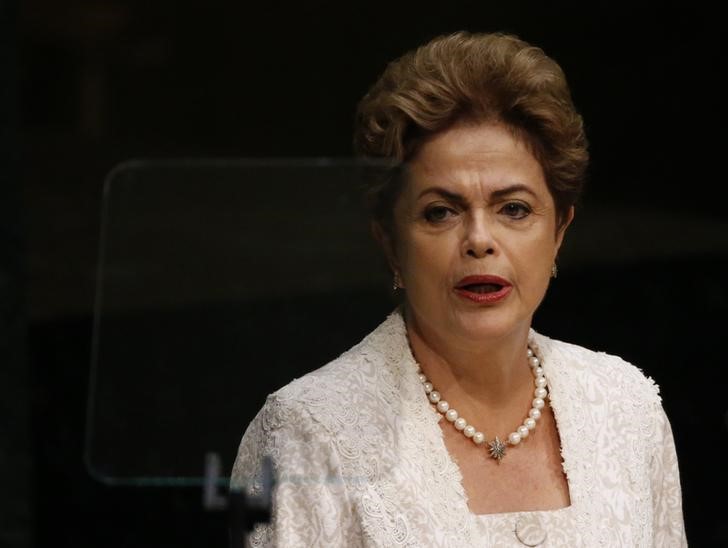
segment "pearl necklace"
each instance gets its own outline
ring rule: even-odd
[[[535,380],[534,398],[528,416],[516,430],[510,433],[507,439],[507,444],[515,446],[528,436],[531,431],[535,429],[536,423],[541,416],[541,409],[543,409],[548,392],[547,382],[539,359],[529,347],[527,353],[527,358]],[[420,368],[417,369],[418,376],[430,401],[442,415],[477,446],[485,444],[485,436],[482,432],[478,431],[463,418],[458,413],[447,401],[441,399],[441,395],[428,380]],[[500,462],[505,455],[507,445],[496,436],[493,440],[487,443],[490,456]]]

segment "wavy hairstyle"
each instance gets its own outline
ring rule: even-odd
[[[574,106],[566,79],[560,66],[540,49],[512,35],[500,33],[484,34],[458,33],[439,37],[391,62],[376,82],[358,104],[355,121],[354,146],[357,153],[368,158],[387,159],[402,165],[412,159],[425,138],[461,122],[505,124],[527,145],[542,166],[547,185],[555,203],[558,229],[565,221],[570,207],[576,203],[583,187],[588,160],[587,142],[581,117]],[[391,176],[380,179],[367,188],[367,200],[371,216],[388,233],[392,233],[393,211],[404,177]]]

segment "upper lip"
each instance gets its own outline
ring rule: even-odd
[[[456,284],[456,288],[460,288],[471,285],[480,284],[494,284],[502,286],[510,286],[511,284],[506,280],[498,276],[492,275],[471,275],[463,278]]]

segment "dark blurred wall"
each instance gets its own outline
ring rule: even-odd
[[[11,548],[24,548],[32,546],[33,516],[33,492],[32,488],[33,452],[31,448],[29,375],[25,349],[25,302],[24,221],[19,174],[17,70],[17,2],[5,1],[0,4],[0,494],[0,546]]]
[[[29,518],[26,386],[23,352],[23,287],[28,287],[29,354],[32,376],[35,460],[33,500],[37,509],[37,547],[210,545],[222,522],[201,514],[198,493],[104,488],[89,478],[82,459],[103,180],[114,165],[130,158],[202,156],[349,156],[354,105],[392,58],[438,34],[459,30],[513,32],[540,46],[563,66],[587,125],[593,160],[583,211],[619,206],[638,214],[652,208],[674,219],[674,235],[682,218],[696,216],[715,221],[728,221],[723,199],[723,138],[717,121],[726,117],[721,76],[724,72],[721,18],[707,2],[558,3],[461,1],[452,3],[295,1],[245,2],[189,2],[125,0],[25,0],[21,3],[3,1],[0,40],[2,61],[0,231],[0,357],[11,381],[0,386],[4,416],[12,416],[10,436],[0,438],[0,456],[9,455],[17,475],[0,462],[0,480],[17,492],[18,505],[8,501],[1,483],[0,520],[8,516],[22,543]],[[676,436],[686,459],[689,531],[696,547],[728,538],[716,508],[704,513],[699,459],[690,451],[693,438]],[[709,430],[725,445],[725,427],[718,409],[692,423],[677,366],[652,369],[678,422],[697,436]],[[607,299],[602,310],[578,311],[593,315],[594,325],[575,317],[573,335],[589,324],[596,344],[603,329],[616,335],[611,351],[630,350],[629,334],[620,331],[623,316],[635,316]],[[694,274],[687,254],[697,242],[676,238],[673,251],[685,276]],[[19,107],[15,107],[13,21],[18,5]],[[693,263],[716,284],[725,263],[709,258]],[[669,279],[660,279],[659,303],[670,290]],[[666,355],[641,346],[646,360]],[[555,323],[564,318],[551,309],[544,311]],[[660,340],[679,340],[673,331],[664,331]],[[725,485],[725,472],[715,469],[718,485]],[[699,375],[709,376],[710,367],[704,362]],[[605,231],[623,222],[615,217]],[[594,277],[577,282],[589,288]],[[602,272],[619,274],[619,265]],[[711,403],[723,409],[719,395]],[[27,240],[27,262],[21,255]],[[722,454],[710,453],[713,464]],[[566,271],[559,283],[569,283]]]
[[[726,211],[709,194],[720,188],[715,172],[722,144],[715,121],[726,115],[718,81],[721,45],[718,23],[708,7],[634,2],[626,6],[572,2],[554,6],[528,2],[460,2],[432,11],[424,4],[370,2],[353,5],[323,1],[299,3],[286,0],[263,4],[215,1],[204,4],[164,1],[149,3],[131,0],[75,0],[61,3],[44,0],[24,0],[21,19],[22,131],[29,159],[24,166],[30,223],[31,313],[36,319],[88,314],[93,298],[101,182],[114,164],[136,156],[342,156],[349,155],[354,105],[391,59],[435,35],[460,29],[511,31],[539,45],[562,64],[571,83],[576,103],[585,116],[593,162],[585,200],[678,209],[682,212],[726,218]],[[685,192],[699,183],[706,192],[690,197]]]

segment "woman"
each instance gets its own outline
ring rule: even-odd
[[[531,330],[531,321],[556,270],[557,253],[573,215],[587,163],[586,139],[561,69],[540,50],[510,35],[460,33],[438,38],[390,64],[358,107],[356,146],[366,156],[396,160],[404,167],[369,190],[373,227],[388,260],[403,304],[363,341],[331,363],[272,394],[243,437],[233,473],[233,484],[254,484],[264,454],[274,458],[278,480],[272,525],[258,528],[251,537],[252,546],[685,546],[679,477],[671,430],[653,382],[620,358],[550,339]]]

